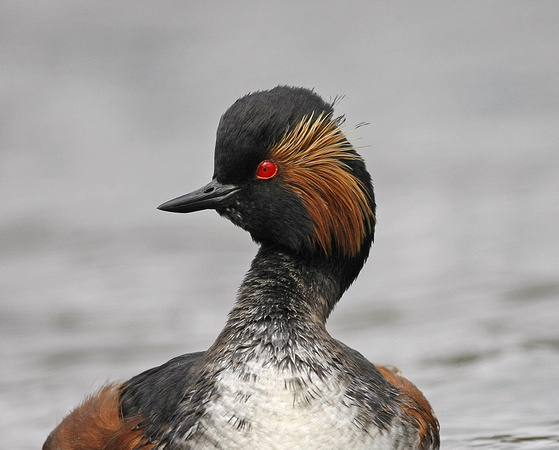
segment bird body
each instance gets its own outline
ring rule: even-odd
[[[325,322],[338,300],[357,276],[369,254],[375,227],[375,203],[371,180],[363,161],[342,133],[342,119],[333,117],[333,107],[308,89],[281,86],[271,90],[253,93],[239,99],[222,117],[217,134],[214,177],[205,187],[161,205],[160,209],[175,212],[189,212],[211,208],[249,232],[260,248],[241,286],[234,307],[222,332],[208,351],[180,356],[118,385],[107,386],[76,409],[52,432],[43,448],[124,449],[264,448],[277,449],[420,449],[439,448],[438,423],[427,401],[418,389],[394,371],[370,363],[362,355],[334,339],[326,330]]]

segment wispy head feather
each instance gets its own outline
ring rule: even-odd
[[[341,129],[343,118],[333,119],[330,114],[322,113],[316,117],[310,116],[305,117],[288,132],[284,136],[269,152],[269,157],[279,165],[278,175],[302,200],[314,223],[314,234],[310,240],[314,248],[321,248],[327,255],[336,250],[343,256],[350,257],[358,254],[365,238],[371,232],[375,219],[373,208],[373,201],[367,187],[353,172],[348,162],[362,159],[354,150]]]

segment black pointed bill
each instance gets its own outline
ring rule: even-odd
[[[182,213],[187,213],[207,209],[214,209],[227,206],[231,198],[240,188],[239,186],[222,184],[214,178],[209,184],[197,190],[166,202],[157,208],[164,211]]]

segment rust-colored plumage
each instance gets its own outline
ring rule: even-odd
[[[317,117],[309,116],[303,119],[276,144],[269,152],[270,158],[279,165],[278,176],[294,190],[302,199],[313,220],[315,233],[312,244],[316,248],[322,248],[326,254],[332,253],[332,241],[337,242],[340,253],[344,256],[352,257],[360,251],[363,241],[375,219],[370,197],[362,182],[352,171],[347,162],[361,159],[347,140],[341,129],[341,119],[332,119],[328,114],[321,114]]]
[[[401,375],[399,370],[389,367],[376,365],[377,368],[387,381],[398,389],[403,408],[409,418],[414,421],[419,430],[418,433],[421,444],[421,448],[438,448],[439,444],[439,423],[429,403],[420,390],[412,383],[407,379]]]
[[[120,414],[120,394],[122,386],[116,385],[110,385],[103,388],[98,392],[88,398],[68,415],[51,433],[43,446],[43,450],[130,450],[140,448],[148,450],[154,447],[145,441],[142,429],[138,426],[142,418],[133,418],[123,419]]]

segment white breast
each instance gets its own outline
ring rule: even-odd
[[[200,439],[196,448],[287,449],[384,449],[397,448],[394,444],[394,428],[384,434],[375,428],[363,431],[356,422],[357,408],[345,395],[344,382],[333,375],[321,378],[313,372],[295,373],[288,369],[283,370],[274,365],[263,366],[257,359],[246,364],[243,371],[223,370],[217,378],[215,394],[206,407],[206,413],[199,424],[198,431]]]

